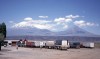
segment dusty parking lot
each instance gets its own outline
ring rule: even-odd
[[[100,49],[98,48],[90,49],[86,48],[76,49],[68,49],[68,51],[64,50],[60,51],[62,50],[48,49],[42,48],[44,49],[36,48],[22,48],[20,47],[17,51],[16,47],[2,47],[2,51],[0,53],[0,59],[100,59]]]

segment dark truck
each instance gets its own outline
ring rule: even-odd
[[[70,43],[70,48],[75,48],[80,49],[81,45],[80,42],[70,42],[69,45]]]
[[[67,50],[69,48],[69,44],[68,40],[56,40],[55,44],[55,48],[58,49],[62,50],[63,49]]]

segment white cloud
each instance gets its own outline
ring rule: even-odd
[[[13,24],[12,28],[35,28],[33,27],[37,28],[42,29],[47,29],[53,31],[58,31],[63,30],[68,28],[67,22],[68,23],[69,23],[74,19],[72,18],[77,18],[78,16],[69,15],[69,17],[60,17],[53,20],[54,21],[48,20],[50,21],[46,20],[35,20],[30,17],[24,18],[23,21],[22,21],[18,23]],[[41,18],[48,18],[48,16],[38,16]]]
[[[69,22],[73,20],[72,19],[62,18],[57,18],[53,21],[57,22],[61,22],[61,23],[65,22]]]
[[[25,18],[22,22],[17,23],[12,26],[12,28],[25,28],[30,27],[31,28],[35,27],[41,29],[50,29],[52,26],[47,23],[51,22],[52,21],[42,20],[32,20],[34,19],[27,17],[29,18]]]
[[[81,21],[75,21],[74,24],[80,27],[87,26],[98,26],[98,24],[87,22],[83,20],[79,20]]]
[[[48,16],[39,16],[39,18],[48,18]]]
[[[69,26],[67,24],[72,22],[73,20],[74,19],[80,17],[79,15],[74,15],[76,16],[70,15],[69,15],[65,17],[62,17],[54,19],[54,23],[55,21],[57,25],[63,25],[65,29],[66,28]],[[65,27],[65,25],[66,25],[66,26]]]
[[[67,15],[69,16],[66,16],[66,18],[71,18],[72,19],[73,18],[77,18],[81,16],[77,15],[74,15],[76,16],[71,15]]]
[[[23,21],[16,23],[15,23],[12,21],[9,22],[14,25],[12,27],[12,28],[16,28],[20,29],[21,28],[26,28],[24,29],[28,28],[32,28],[45,29],[52,31],[61,31],[66,29],[70,27],[70,25],[73,25],[74,24],[81,27],[84,26],[100,26],[98,24],[87,22],[83,20],[78,21],[74,21],[72,20],[81,16],[77,15],[74,15],[76,16],[70,15],[69,15],[65,17],[60,17],[56,18],[53,20],[35,20],[30,17],[24,18]]]
[[[60,18],[62,17],[58,18],[57,18],[53,21],[62,23],[67,22],[65,23],[69,22],[74,21],[72,20],[81,16],[77,15],[74,15],[76,16],[70,15],[69,15],[65,17]]]
[[[30,17],[28,17],[23,20],[27,21],[32,21],[32,18]]]
[[[47,24],[34,24],[34,27],[41,29],[47,29],[49,30],[53,27]]]

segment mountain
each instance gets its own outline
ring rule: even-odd
[[[52,33],[51,31],[44,29],[31,28],[27,28],[29,29],[8,29],[7,34],[9,36],[17,36],[28,35],[32,36],[30,35],[37,36],[43,36],[41,35],[45,36]]]
[[[55,32],[54,32],[44,29],[31,28],[25,29],[11,29],[6,32],[8,32],[7,35],[10,36],[20,36],[24,35],[33,36],[88,36],[92,37],[93,36],[98,36],[85,30],[80,28],[77,26],[73,26],[63,31]]]
[[[85,30],[78,27],[79,26],[74,26],[72,27],[71,27],[64,31],[57,32],[56,35],[60,35],[71,36],[98,36]]]
[[[19,39],[17,40],[21,39],[36,40],[63,40],[61,39],[72,41],[76,41],[80,42],[78,41],[82,42],[80,41],[85,42],[100,42],[100,36],[98,35],[96,35],[87,31],[76,26],[73,26],[63,31],[57,32],[52,32],[48,30],[44,29],[31,28],[25,29],[11,29],[7,31],[9,33],[6,33],[10,36],[7,36],[6,40],[7,38],[8,40],[13,39],[14,40],[15,39]]]

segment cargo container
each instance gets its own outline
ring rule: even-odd
[[[35,45],[35,47],[40,48],[41,47],[45,47],[46,41],[34,41]]]
[[[94,48],[94,43],[92,42],[84,42],[82,43],[83,47],[88,48]]]
[[[56,40],[55,44],[55,48],[58,49],[62,50],[63,49],[67,50],[69,48],[69,44],[68,40]]]
[[[55,46],[55,41],[46,41],[46,48],[54,48]]]
[[[46,46],[46,41],[41,41],[40,44],[40,48],[42,48]]]
[[[14,46],[16,46],[17,42],[18,41],[12,41],[11,45]]]
[[[70,48],[75,48],[80,49],[81,43],[79,42],[70,42],[69,45],[70,43]]]
[[[26,47],[34,47],[35,45],[35,43],[33,42],[26,42]]]
[[[40,46],[40,41],[34,41],[35,45],[35,47],[39,48]]]

